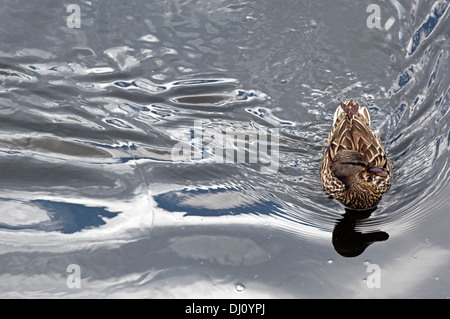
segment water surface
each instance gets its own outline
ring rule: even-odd
[[[448,298],[450,286],[449,213],[450,132],[449,121],[449,0],[379,2],[380,28],[368,27],[373,1],[243,1],[79,1],[81,28],[70,28],[66,21],[72,13],[62,1],[4,2],[0,12],[0,296],[27,298],[89,297],[96,298]],[[393,170],[393,185],[376,209],[363,215],[348,211],[324,193],[319,176],[320,159],[338,102],[351,98],[369,107],[374,127],[379,131]],[[69,265],[79,265],[81,280],[79,287],[71,287]],[[215,151],[222,145],[236,150],[236,159],[228,161]],[[183,146],[193,150],[189,153],[173,152]],[[248,149],[238,161],[243,145]],[[374,288],[374,274],[381,279]]]

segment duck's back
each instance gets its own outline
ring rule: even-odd
[[[328,138],[329,152],[330,159],[333,160],[335,155],[342,150],[352,150],[360,152],[365,158],[370,165],[376,166],[381,168],[385,168],[389,165],[381,144],[379,135],[374,132],[371,127],[371,121],[369,113],[366,107],[361,106],[351,100],[344,103],[341,102],[339,107],[335,110],[333,128]]]

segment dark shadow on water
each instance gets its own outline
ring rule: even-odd
[[[366,248],[375,242],[388,240],[389,236],[386,232],[380,231],[365,233],[356,230],[356,227],[364,220],[370,217],[370,216],[376,209],[376,207],[371,209],[362,211],[358,211],[347,209],[342,219],[337,222],[332,234],[332,242],[336,252],[345,257],[354,257],[358,256],[364,252]]]

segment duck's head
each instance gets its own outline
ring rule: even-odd
[[[356,208],[368,208],[377,204],[382,195],[378,189],[378,181],[387,177],[388,173],[384,169],[370,165],[361,153],[351,150],[343,150],[335,155],[331,165],[331,170],[336,178],[340,180],[345,185],[347,190],[351,191],[355,196],[355,198],[347,198],[345,205]]]
[[[331,165],[331,169],[335,177],[348,186],[353,183],[355,178],[361,173],[367,169],[368,164],[363,155],[357,151],[347,150],[336,153]]]

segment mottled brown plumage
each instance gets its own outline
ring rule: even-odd
[[[333,126],[327,141],[327,147],[324,152],[321,168],[321,179],[326,192],[347,207],[354,209],[366,209],[376,206],[383,195],[389,190],[391,182],[391,173],[389,163],[380,141],[380,136],[372,131],[369,112],[366,107],[362,107],[350,100],[340,104],[336,110],[334,116]]]

